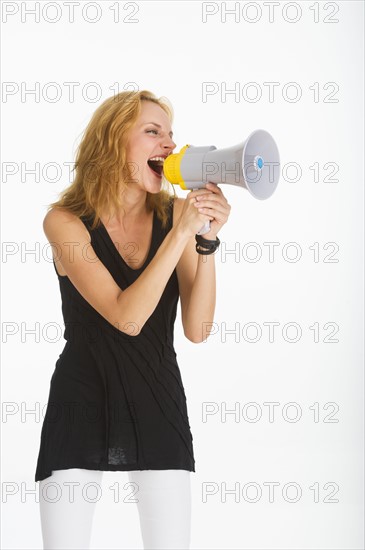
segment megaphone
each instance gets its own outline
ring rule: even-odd
[[[278,148],[272,136],[265,130],[259,129],[252,132],[245,141],[237,145],[222,149],[217,149],[214,145],[208,146],[195,146],[187,144],[178,153],[169,155],[164,161],[163,170],[166,179],[173,184],[178,184],[183,190],[193,190],[205,187],[206,183],[211,182],[216,184],[225,183],[245,188],[254,198],[262,200],[270,197],[276,189],[280,175],[280,161]],[[205,234],[211,229],[209,220],[197,234]]]

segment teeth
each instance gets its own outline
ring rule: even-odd
[[[152,158],[151,158],[148,160],[159,161],[163,162],[166,160],[164,159],[166,158],[157,156]]]

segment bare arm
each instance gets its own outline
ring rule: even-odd
[[[133,336],[139,334],[143,326],[155,309],[170,277],[177,264],[189,238],[185,231],[178,224],[173,227],[167,235],[149,264],[135,282],[123,291],[118,286],[109,272],[98,258],[90,243],[90,235],[81,220],[75,216],[60,209],[53,209],[46,214],[43,224],[44,231],[58,259],[71,282],[87,302],[119,330]]]
[[[215,255],[202,255],[197,253],[195,247],[196,243],[194,235],[189,240],[177,265],[176,269],[179,285],[182,322],[185,336],[194,343],[200,343],[207,338],[212,328],[213,324],[216,301],[216,286]],[[182,208],[184,199],[176,199],[177,218]],[[216,238],[210,235],[206,238]]]
[[[169,232],[158,249],[155,255],[144,271],[140,274],[136,281],[118,296],[118,303],[122,311],[126,311],[126,304],[128,304],[127,309],[131,320],[136,324],[136,328],[139,332],[145,323],[152,314],[156,307],[159,301],[169,279],[177,264],[189,238],[180,230],[179,226],[175,226]]]
[[[215,260],[214,255],[205,255],[197,254],[195,248],[195,237],[192,236],[184,250],[176,268],[179,284],[181,303],[182,320],[185,336],[194,343],[199,343],[205,340],[213,326],[213,320],[216,302],[216,283]],[[193,201],[193,207],[198,208],[208,216],[212,216],[213,220],[210,225],[210,231],[203,236],[207,239],[215,240],[218,232],[227,221],[231,208],[219,187],[209,182],[197,197],[198,201]],[[177,204],[179,211],[183,210],[187,205],[179,198]]]

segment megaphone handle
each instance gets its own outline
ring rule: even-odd
[[[210,230],[210,221],[208,220],[200,230],[197,234],[199,235],[203,235],[209,232]]]

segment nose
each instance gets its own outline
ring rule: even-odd
[[[162,147],[165,149],[169,149],[171,152],[176,146],[176,145],[170,136],[166,136],[163,140]]]

